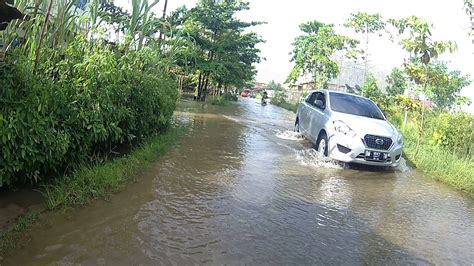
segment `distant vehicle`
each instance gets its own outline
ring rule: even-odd
[[[388,166],[395,167],[400,163],[403,147],[403,141],[402,136],[393,125],[389,123],[377,105],[367,98],[351,94],[326,90],[317,90],[310,93],[303,103],[299,104],[295,125],[295,131],[300,132],[313,143],[320,154],[344,162],[380,166]]]
[[[241,94],[242,97],[249,97],[250,95],[250,90],[244,90]]]
[[[261,100],[261,104],[264,106],[267,105],[268,93],[265,91],[263,91]]]

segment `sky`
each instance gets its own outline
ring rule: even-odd
[[[299,24],[313,20],[317,20],[326,23],[332,23],[336,25],[337,33],[358,36],[341,26],[351,13],[357,12],[380,13],[384,19],[393,18],[400,18],[414,15],[425,19],[434,25],[433,40],[450,40],[456,42],[457,49],[456,53],[443,55],[440,59],[448,62],[451,69],[458,69],[474,78],[474,46],[468,34],[470,23],[469,18],[464,11],[463,0],[334,0],[330,1],[310,0],[293,0],[289,1],[277,0],[250,0],[250,10],[241,12],[238,16],[244,21],[262,21],[268,23],[253,27],[252,30],[258,33],[266,42],[258,45],[262,51],[261,55],[264,59],[257,67],[258,72],[256,80],[260,82],[268,82],[272,80],[283,83],[292,67],[289,54],[292,49],[292,42],[299,34]],[[372,35],[369,40],[369,61],[370,69],[375,69],[389,73],[392,68],[400,66],[407,54],[402,50],[398,44],[390,42],[387,37]],[[195,6],[196,0],[169,0],[168,7],[169,11],[183,5],[190,7]],[[469,97],[474,101],[474,84],[472,84],[463,90],[462,94]],[[155,13],[161,13],[164,1],[155,7]],[[127,6],[129,0],[117,0],[120,5]],[[474,103],[467,109],[474,114]]]

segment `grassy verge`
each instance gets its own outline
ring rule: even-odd
[[[32,226],[35,221],[39,219],[39,213],[35,212],[18,217],[15,226],[5,231],[0,233],[0,256],[11,250],[15,249],[19,240],[28,230]]]
[[[129,181],[133,181],[139,172],[151,162],[155,160],[161,155],[184,133],[185,129],[181,128],[175,128],[162,133],[150,139],[144,143],[138,148],[127,155],[98,166],[81,168],[69,177],[62,178],[55,183],[45,187],[45,193],[47,208],[51,210],[66,207],[83,205],[96,198],[105,198],[113,193],[122,189]]]
[[[409,138],[405,140],[404,152],[409,161],[414,164],[416,168],[426,173],[435,179],[445,183],[459,190],[465,191],[474,197],[474,161],[465,158],[461,158],[449,151],[435,146],[425,145],[421,145],[418,153],[415,157],[416,141],[417,140]]]
[[[154,137],[145,142],[138,148],[125,156],[105,163],[100,165],[80,168],[71,176],[63,177],[52,184],[45,186],[45,196],[48,210],[50,210],[83,205],[94,199],[101,198],[106,198],[113,193],[122,189],[127,183],[136,179],[138,174],[146,167],[169,149],[185,132],[186,128],[173,128]],[[0,233],[0,256],[16,248],[19,241],[22,237],[40,216],[39,212],[34,212],[18,217],[15,226]]]
[[[227,100],[222,97],[216,96],[218,97],[213,97],[210,102],[212,104],[210,105],[224,106],[228,106],[231,102]]]
[[[272,100],[271,104],[278,106],[285,109],[293,112],[296,113],[297,109],[299,104],[295,103],[289,103],[285,101],[277,101],[273,102]]]

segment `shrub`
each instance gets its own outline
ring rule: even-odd
[[[0,66],[0,144],[1,148],[0,163],[0,185],[21,182],[36,182],[85,162],[89,162],[110,152],[112,148],[127,141],[138,141],[152,135],[168,126],[178,96],[177,85],[171,76],[162,72],[156,67],[158,55],[149,49],[144,49],[137,52],[131,51],[123,56],[98,43],[93,48],[81,38],[69,45],[63,59],[54,64],[50,61],[40,65],[38,75],[32,75],[33,71],[32,62],[17,50],[8,56],[6,63]],[[59,73],[59,77],[53,80],[50,75],[53,65]]]
[[[274,105],[281,107],[285,109],[296,113],[299,103],[291,103],[286,100],[286,96],[285,95],[282,91],[281,93],[277,93],[271,100],[271,103]]]
[[[227,92],[222,95],[222,96],[224,100],[229,101],[238,101],[238,96],[235,94],[229,93],[231,92]]]
[[[446,148],[447,150],[455,152],[461,155],[465,155],[470,156],[474,147],[474,116],[463,112],[453,114],[449,113],[442,113],[434,117],[430,121],[428,130],[429,144]]]

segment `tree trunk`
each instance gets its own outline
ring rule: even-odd
[[[159,42],[159,47],[161,51],[162,43],[163,39],[164,41],[164,34],[163,29],[164,28],[160,29]],[[167,10],[168,0],[165,0],[163,12],[162,16],[162,20],[164,21],[166,17],[166,14]]]
[[[424,118],[425,108],[424,104],[422,104],[421,117],[421,123],[419,127],[418,138],[417,137],[417,142],[415,150],[415,152],[414,156],[416,157],[418,154],[420,148],[421,142],[422,137],[424,132],[423,133],[424,128],[423,123],[424,125]]]
[[[365,57],[365,61],[364,78],[364,82],[365,82],[367,78],[368,66],[368,51],[369,37],[368,26],[366,23],[366,42]]]
[[[196,100],[199,100],[201,96],[202,92],[202,74],[201,71],[199,75],[198,90],[198,94]]]
[[[408,122],[408,112],[407,108],[405,108],[404,117],[403,128],[406,128],[406,126]]]
[[[48,22],[49,22],[50,13],[52,8],[53,0],[50,0],[45,18],[45,20],[43,26],[41,30],[39,42],[36,51],[34,68],[33,72],[36,73],[40,57],[41,50],[44,39],[44,37]]]
[[[205,101],[207,95],[208,87],[209,78],[209,74],[205,75],[205,81],[204,85],[203,94],[201,98],[201,101]]]

